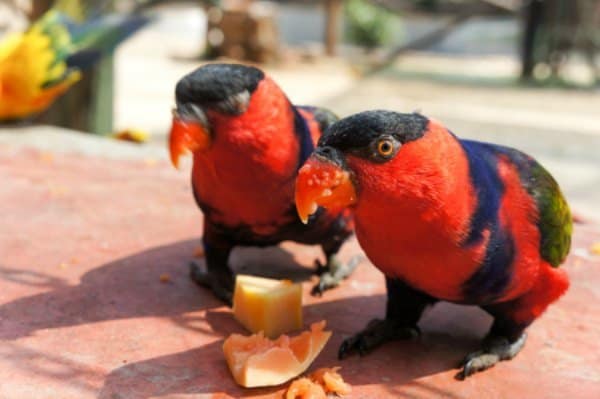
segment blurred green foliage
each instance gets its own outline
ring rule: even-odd
[[[349,0],[345,2],[346,25],[346,35],[348,40],[352,43],[368,48],[373,48],[384,45],[390,42],[393,31],[392,26],[395,19],[391,13],[364,0]]]

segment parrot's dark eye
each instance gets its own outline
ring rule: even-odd
[[[357,145],[357,146],[344,151],[350,154],[367,159],[373,162],[381,163],[386,162],[393,158],[396,154],[401,146],[401,144],[394,136],[385,134],[386,135],[378,135],[365,145]]]
[[[377,144],[377,151],[379,155],[380,156],[384,158],[389,158],[394,152],[394,143],[391,139],[387,138],[385,138],[380,140]]]

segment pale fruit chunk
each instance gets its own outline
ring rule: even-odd
[[[327,399],[327,394],[334,394],[340,397],[347,395],[351,392],[351,386],[345,382],[338,371],[341,367],[334,367],[332,368],[321,368],[312,373],[308,378],[304,377],[294,380],[289,387],[285,394],[285,399]]]
[[[228,366],[236,382],[240,385],[246,387],[259,387],[279,385],[286,382],[302,373],[307,369],[324,347],[331,335],[331,331],[324,331],[325,321],[311,324],[311,329],[291,338],[286,335],[282,335],[276,340],[270,340],[260,333],[249,336],[244,336],[237,334],[233,334],[224,341],[223,349]]]
[[[327,399],[327,394],[322,386],[306,377],[304,377],[294,380],[286,392],[285,399]]]
[[[351,393],[351,386],[343,380],[342,376],[340,375],[338,371],[341,367],[333,367],[331,368],[321,368],[315,371],[310,375],[310,379],[316,383],[320,384],[325,389],[326,393],[333,393],[339,396],[343,396]]]
[[[300,329],[303,325],[302,316],[302,288],[300,284],[294,284],[288,280],[277,280],[245,275],[237,275],[233,301],[233,315],[246,329],[255,334],[262,330],[268,338],[276,338],[281,334]]]

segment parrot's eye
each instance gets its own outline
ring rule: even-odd
[[[385,158],[387,158],[393,154],[394,152],[394,144],[391,139],[387,138],[380,140],[377,144],[377,151],[379,155]]]

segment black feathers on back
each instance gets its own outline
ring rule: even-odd
[[[417,113],[407,114],[388,111],[377,110],[362,112],[343,119],[331,126],[323,135],[319,141],[319,146],[331,146],[341,150],[355,149],[368,146],[376,138],[384,134],[394,136],[401,144],[421,138],[426,131],[429,119]]]
[[[247,91],[250,95],[255,90],[259,83],[264,77],[264,73],[260,70],[254,67],[237,64],[209,64],[199,68],[185,76],[177,83],[175,92],[177,103],[183,103],[192,102],[201,105],[209,105],[225,101],[235,95]]]

